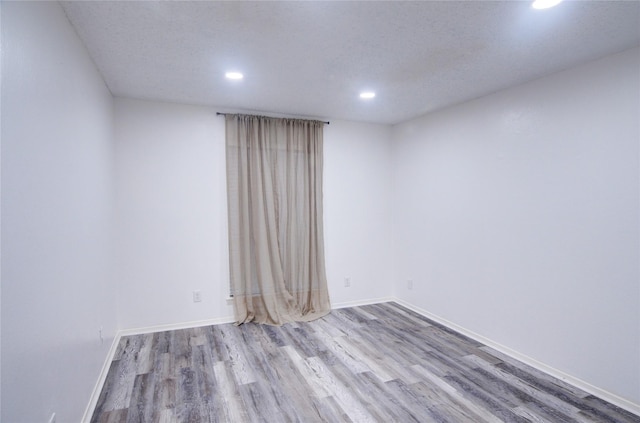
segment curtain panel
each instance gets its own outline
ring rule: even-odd
[[[308,321],[321,317],[331,311],[325,271],[322,197],[323,139],[323,122],[244,115],[226,115],[226,145],[230,274],[236,324],[254,322],[276,325],[296,321]]]

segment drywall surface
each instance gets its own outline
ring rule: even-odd
[[[54,411],[59,422],[80,421],[116,330],[115,295],[111,287],[112,171],[112,97],[57,2],[2,2],[2,240],[2,422],[47,422]],[[99,341],[99,330],[103,326],[104,344]]]
[[[632,402],[640,405],[639,153],[640,135],[640,51],[635,49],[396,126],[393,135],[394,269],[395,295],[408,302],[528,356]],[[407,280],[413,279],[413,289],[408,289]]]
[[[231,307],[227,306],[228,288],[224,123],[212,108],[121,99],[115,99],[117,239],[117,253],[119,286],[119,320],[121,328],[126,329],[230,317],[233,313]],[[202,302],[193,303],[192,291],[201,291]]]
[[[233,310],[226,300],[229,291],[226,195],[224,120],[213,108],[125,99],[115,99],[117,213],[118,231],[119,311],[120,327],[125,329],[217,319],[232,316]],[[390,295],[390,203],[390,127],[346,122],[332,122],[325,130],[324,190],[325,248],[330,294],[333,303],[360,301]],[[196,290],[202,292],[202,301],[194,304],[192,293]],[[351,277],[351,287],[344,288],[344,277]]]
[[[332,304],[337,305],[361,302],[390,296],[392,292],[391,277],[391,162],[390,126],[340,121],[332,121],[324,129],[324,194],[325,252],[328,280]],[[349,279],[347,288],[345,284],[345,278]]]

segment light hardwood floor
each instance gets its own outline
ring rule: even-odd
[[[519,362],[394,303],[385,303],[336,310],[320,320],[277,327],[246,324],[237,327],[229,324],[132,336],[122,338],[94,412],[92,422],[451,422],[640,422],[639,417]]]

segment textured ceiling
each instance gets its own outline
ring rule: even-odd
[[[269,114],[352,120],[392,124],[577,65],[584,62],[640,45],[640,1],[566,1],[555,8],[542,11],[532,9],[528,1],[321,2],[234,2],[78,1],[61,3],[71,22],[86,45],[112,93],[117,96],[216,106],[222,111],[243,111]],[[226,81],[224,72],[237,69],[245,74],[244,81]],[[378,94],[373,100],[363,101],[357,96],[362,89],[372,89]]]

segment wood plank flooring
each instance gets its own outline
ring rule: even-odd
[[[320,320],[277,327],[246,324],[237,327],[230,324],[123,337],[114,358],[91,421],[103,423],[110,422],[305,422],[613,422],[617,423],[640,422],[639,417],[541,372],[393,303],[386,303],[335,310]]]

